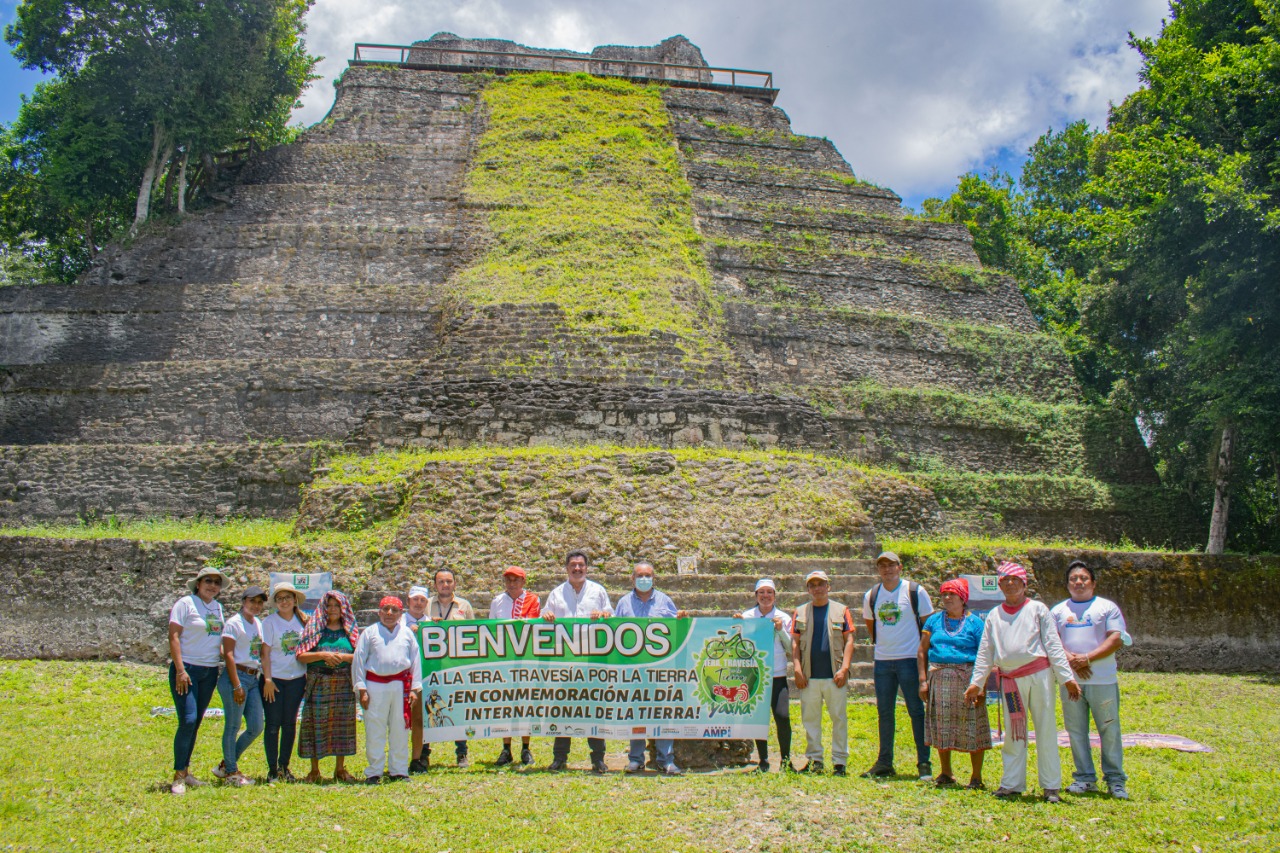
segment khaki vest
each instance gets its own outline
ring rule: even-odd
[[[837,673],[843,665],[846,638],[844,632],[845,614],[847,609],[843,604],[829,599],[827,619],[830,638],[829,644],[832,660],[832,671]],[[811,602],[800,605],[795,611],[793,629],[799,632],[800,646],[800,659],[795,663],[800,667],[806,678],[811,677],[811,658],[810,651],[812,647],[814,626],[812,622],[811,613],[813,606]],[[852,643],[854,634],[850,634],[848,641]]]

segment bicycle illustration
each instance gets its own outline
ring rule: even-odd
[[[424,703],[424,708],[426,712],[427,726],[432,727],[454,726],[451,716],[445,713],[445,704],[438,691],[433,689],[427,697]]]
[[[704,655],[709,660],[719,660],[724,658],[737,659],[753,659],[756,653],[756,647],[754,643],[742,637],[740,625],[728,630],[718,630],[715,638],[705,644]]]

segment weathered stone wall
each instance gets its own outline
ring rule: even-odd
[[[291,516],[299,503],[299,487],[311,480],[320,451],[312,446],[279,445],[67,445],[0,446],[0,522],[47,520],[102,519],[111,516],[132,518],[162,516],[187,517],[198,515],[217,517],[253,515],[279,518]]]

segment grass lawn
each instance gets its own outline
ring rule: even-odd
[[[1267,677],[1149,674],[1124,674],[1123,715],[1127,730],[1179,734],[1211,745],[1212,755],[1132,748],[1126,755],[1132,801],[1076,796],[1055,807],[1031,798],[1007,804],[981,792],[936,789],[905,777],[887,782],[728,772],[672,778],[492,770],[498,743],[473,743],[471,770],[441,768],[396,786],[260,785],[239,790],[211,785],[178,798],[167,793],[174,717],[149,717],[151,707],[171,704],[162,668],[130,664],[0,661],[0,850],[219,850],[240,851],[503,850],[958,850],[989,842],[1042,851],[1275,850],[1280,844],[1280,794],[1270,762],[1280,748],[1280,681]],[[874,704],[861,700],[850,706],[851,772],[869,766],[876,750]],[[208,720],[202,728],[193,765],[203,779],[218,759],[222,720]],[[908,721],[900,712],[897,764],[902,770],[913,766]],[[240,764],[247,774],[266,775],[262,748],[256,743]],[[1001,770],[998,750],[988,757],[985,775],[992,789]],[[797,763],[802,761],[803,736],[797,704],[793,708]],[[550,760],[550,742],[535,738],[538,767]],[[585,742],[576,741],[572,762],[586,767]],[[451,763],[452,751],[446,744],[435,753]],[[961,781],[967,780],[967,757],[957,765]],[[1064,776],[1069,780],[1070,754],[1063,749]],[[364,763],[357,755],[350,768],[359,775]],[[610,741],[611,754],[624,746]]]

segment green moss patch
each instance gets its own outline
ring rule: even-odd
[[[537,73],[496,79],[481,94],[489,119],[466,180],[465,199],[487,208],[492,242],[485,254],[453,280],[460,297],[478,304],[555,302],[566,311],[566,333],[675,336],[690,353],[728,355],[718,333],[718,310],[695,226],[690,187],[683,178],[660,89],[613,78]]]

